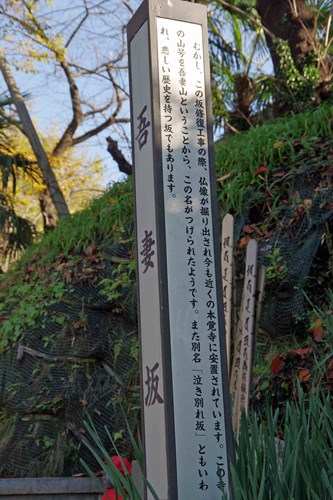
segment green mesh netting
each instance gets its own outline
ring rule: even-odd
[[[114,453],[105,429],[106,425],[112,434],[127,431],[123,415],[124,410],[132,428],[136,425],[139,406],[136,307],[135,286],[118,289],[114,299],[109,301],[100,282],[105,278],[113,282],[119,278],[119,262],[129,262],[132,256],[132,244],[96,234],[93,251],[82,261],[79,251],[76,259],[75,252],[66,258],[58,257],[59,280],[65,283],[65,291],[58,300],[51,300],[33,325],[20,332],[19,340],[0,356],[0,446],[0,477],[68,476],[83,470],[79,459],[84,460],[94,471],[99,468],[89,451],[82,443],[82,436],[86,436],[83,421],[90,415],[102,441],[110,452]],[[125,454],[130,450],[128,442],[125,438],[117,441],[118,450]]]
[[[265,342],[269,350],[269,338],[275,339],[286,335],[305,334],[308,326],[306,312],[314,306],[325,306],[325,296],[332,283],[332,265],[329,246],[332,238],[333,199],[331,163],[332,159],[332,139],[316,139],[307,149],[301,148],[295,158],[289,159],[276,166],[270,179],[267,180],[267,190],[261,198],[253,192],[243,216],[237,218],[236,229],[236,239],[241,238],[244,225],[264,223],[268,236],[257,234],[259,249],[258,264],[273,269],[276,263],[276,275],[266,276],[264,300],[260,319],[259,342],[263,349]],[[322,273],[322,293],[318,284],[318,273]],[[243,254],[238,268],[242,271]],[[267,209],[267,201],[269,203],[270,215]],[[275,251],[276,258],[272,257]]]
[[[296,229],[282,234],[272,236],[269,240],[260,246],[259,262],[268,267],[272,264],[266,254],[272,254],[275,248],[279,248],[279,254],[285,266],[281,279],[267,281],[265,289],[265,300],[260,323],[263,329],[273,336],[287,335],[297,332],[298,324],[304,320],[304,315],[310,306],[304,293],[307,285],[306,281],[310,274],[312,264],[325,233],[325,224],[332,216],[333,212],[324,209],[327,201],[332,197],[332,193],[306,193],[300,188],[300,195],[311,201],[311,207]],[[286,214],[284,221],[288,223],[291,214]]]

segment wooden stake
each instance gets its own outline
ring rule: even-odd
[[[222,240],[221,257],[222,277],[223,301],[225,325],[226,337],[226,347],[228,367],[228,373],[230,373],[231,340],[232,334],[232,329],[233,281],[233,253],[234,231],[234,218],[231,214],[227,214],[224,218],[222,224]]]
[[[233,360],[231,370],[230,380],[229,385],[229,391],[231,396],[232,412],[232,423],[233,429],[235,432],[237,419],[236,416],[236,412],[238,405],[239,393],[238,388],[240,384],[240,360],[241,356],[242,334],[242,327],[243,321],[242,317],[243,313],[244,295],[244,290],[243,288],[239,319],[237,325],[236,332],[233,345]]]
[[[251,375],[254,334],[254,327],[256,295],[257,259],[258,249],[258,245],[255,240],[251,240],[247,247],[244,284],[241,309],[241,313],[239,323],[239,336],[241,337],[236,340],[235,355],[233,362],[233,370],[232,389],[234,393],[234,399],[232,416],[233,420],[233,427],[238,437],[240,428],[242,410],[248,411]]]
[[[259,322],[261,314],[263,299],[264,289],[266,277],[266,270],[265,266],[261,265],[259,268],[258,274],[257,285],[256,303],[255,324],[255,338],[256,338],[259,326]]]

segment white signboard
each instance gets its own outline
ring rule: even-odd
[[[173,391],[173,397],[178,493],[180,499],[203,500],[220,500],[222,487],[229,485],[220,350],[220,327],[218,318],[211,205],[211,191],[209,171],[208,136],[202,29],[202,25],[157,17],[159,91],[164,195],[169,314]]]
[[[214,180],[213,171],[213,153],[207,41],[207,10],[204,6],[180,1],[144,0],[128,26],[130,72],[132,105],[131,109],[136,201],[136,232],[139,291],[139,312],[141,340],[142,397],[146,474],[160,500],[220,500],[223,492],[230,494],[229,460],[232,454],[231,418],[228,403],[228,382],[224,332],[221,277]]]

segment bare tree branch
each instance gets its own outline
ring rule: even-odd
[[[6,11],[0,6],[0,10],[11,22],[15,29],[22,30],[22,35],[41,47],[45,48],[52,56],[65,78],[69,92],[70,104],[69,109],[71,114],[62,134],[52,153],[55,157],[61,157],[66,150],[87,140],[113,125],[129,123],[129,119],[120,116],[124,100],[128,97],[128,93],[122,85],[121,71],[126,69],[125,65],[120,66],[125,56],[126,51],[125,30],[121,29],[116,51],[110,50],[110,59],[101,63],[96,52],[96,61],[92,64],[92,68],[85,67],[86,62],[70,60],[65,53],[65,48],[72,47],[74,40],[82,34],[82,27],[85,31],[85,35],[94,36],[94,32],[90,26],[95,11],[100,16],[99,9],[103,6],[103,14],[117,16],[117,9],[109,10],[110,5],[109,0],[102,0],[95,3],[82,0],[78,15],[68,23],[65,15],[63,23],[65,27],[63,32],[67,35],[63,46],[59,41],[58,33],[59,25],[50,25],[46,17],[39,17],[35,12],[32,4],[26,0],[22,0],[22,13]],[[79,85],[79,77],[90,76],[105,80],[110,84],[112,95],[107,99],[101,99],[101,92],[97,85],[96,95],[87,97]],[[131,11],[129,0],[122,0],[123,9]],[[56,11],[58,16],[61,11]],[[94,118],[95,123],[91,124]]]
[[[120,150],[119,150],[117,141],[113,140],[110,136],[106,138],[106,139],[108,143],[107,151],[109,152],[114,160],[118,165],[119,171],[128,175],[132,175],[133,171],[133,167],[132,166],[126,159]]]
[[[73,139],[73,146],[79,144],[96,135],[104,130],[110,126],[115,124],[128,123],[130,122],[130,119],[126,118],[115,118],[114,116],[110,116],[106,121],[78,137]]]
[[[228,11],[232,13],[237,14],[245,19],[249,20],[252,24],[258,28],[262,29],[266,34],[270,36],[272,40],[275,40],[275,36],[268,28],[263,25],[259,19],[257,19],[249,14],[244,10],[240,8],[233,4],[223,0],[217,0],[218,3]]]
[[[52,154],[56,157],[60,157],[69,146],[70,148],[73,144],[73,137],[77,129],[81,123],[83,119],[83,115],[79,93],[78,88],[71,72],[66,61],[61,61],[60,65],[64,72],[68,81],[71,99],[73,115],[71,121],[64,132],[58,143],[55,147]]]
[[[73,39],[80,29],[88,17],[89,15],[89,11],[86,5],[85,4],[85,9],[86,11],[84,16],[78,24],[74,30],[69,37],[65,45],[65,48],[69,48],[68,47]]]

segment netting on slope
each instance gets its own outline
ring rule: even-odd
[[[315,305],[322,306],[325,301],[325,289],[322,296],[312,297],[311,285],[318,279],[315,259],[320,261],[320,270],[332,283],[328,249],[333,215],[333,197],[331,163],[332,155],[332,140],[316,139],[308,149],[301,148],[295,158],[286,160],[276,167],[264,190],[259,204],[255,192],[250,197],[250,202],[243,216],[238,218],[236,226],[236,239],[240,239],[245,225],[264,223],[265,231],[256,233],[259,245],[258,263],[270,270],[266,278],[264,300],[260,321],[260,331],[265,334],[259,341],[263,347],[269,338],[276,338],[299,333],[306,333],[306,312],[311,306],[308,301],[307,294],[313,300]],[[322,254],[319,260],[318,251]]]
[[[2,423],[5,429],[0,435],[0,476],[26,477],[51,476],[69,476],[83,469],[79,462],[82,457],[94,471],[98,466],[87,449],[80,441],[80,437],[85,435],[83,422],[89,414],[103,442],[112,454],[112,447],[106,433],[106,425],[112,434],[126,430],[121,408],[138,407],[138,377],[135,295],[135,288],[121,292],[115,300],[109,302],[99,284],[102,279],[117,280],[118,263],[130,258],[131,248],[126,244],[103,240],[98,246],[98,258],[91,259],[89,267],[73,269],[79,278],[71,277],[65,292],[59,300],[50,304],[32,327],[26,329],[13,349],[7,350],[0,358],[0,407],[7,421]],[[117,441],[120,451],[126,453],[129,449],[127,440]],[[136,412],[126,412],[131,422],[136,423]]]
[[[0,357],[0,410],[8,421],[0,422],[0,475],[21,477],[71,475],[81,470],[79,461],[82,457],[93,470],[98,467],[88,451],[80,442],[83,420],[90,414],[100,436],[112,452],[105,430],[105,424],[112,433],[126,429],[119,403],[125,408],[138,406],[138,367],[133,352],[136,348],[136,306],[135,287],[123,290],[111,302],[107,299],[100,284],[101,280],[117,281],[118,264],[130,259],[131,249],[126,241],[96,240],[97,249],[91,260],[68,269],[66,261],[61,262],[61,275],[67,290],[58,301],[49,305],[34,326],[26,329],[14,349],[8,350]],[[304,290],[317,251],[322,242],[326,222],[333,220],[331,174],[320,170],[324,160],[314,157],[284,184],[284,174],[289,170],[286,166],[280,183],[281,197],[290,201],[280,217],[281,229],[260,240],[260,262],[268,266],[273,262],[268,257],[277,247],[285,272],[267,283],[261,326],[271,336],[290,334],[297,326],[297,320],[306,310]],[[127,441],[116,442],[121,451],[128,451]],[[249,215],[247,220],[242,220],[240,226],[254,222]]]
[[[304,315],[309,307],[305,294],[307,282],[313,262],[325,233],[325,223],[333,216],[333,211],[325,209],[326,203],[332,198],[332,193],[317,193],[311,196],[300,189],[300,196],[311,201],[311,208],[303,217],[299,225],[294,231],[272,236],[265,244],[260,246],[259,262],[268,267],[273,263],[267,256],[272,254],[275,248],[279,248],[279,255],[284,265],[283,272],[274,279],[267,281],[265,289],[265,299],[263,311],[260,323],[263,329],[274,337],[293,334],[297,332],[298,324],[304,322]],[[291,214],[287,213],[284,220],[289,222]]]

